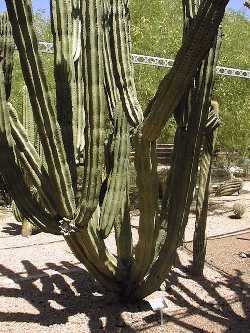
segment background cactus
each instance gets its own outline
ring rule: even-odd
[[[244,202],[236,202],[235,204],[234,202],[233,209],[233,213],[236,218],[241,218],[245,212],[246,210],[246,206]]]
[[[173,67],[160,84],[158,91],[149,104],[144,116],[137,99],[130,54],[129,5],[127,0],[51,0],[52,26],[54,41],[54,70],[56,89],[56,102],[54,106],[49,94],[45,75],[38,51],[37,42],[33,27],[30,0],[6,0],[7,7],[15,42],[19,52],[23,74],[29,95],[33,114],[41,142],[43,157],[39,153],[5,94],[3,73],[0,73],[0,135],[1,153],[5,157],[0,162],[0,169],[7,182],[18,209],[28,220],[47,232],[62,233],[71,249],[88,270],[105,286],[131,300],[139,299],[157,289],[168,274],[173,264],[177,248],[185,228],[192,198],[201,147],[202,131],[207,120],[213,78],[211,67],[215,65],[214,43],[228,0],[206,0],[199,2],[192,0],[183,0],[185,23],[183,42]],[[174,112],[178,125],[172,166],[163,198],[160,212],[158,205],[158,185],[155,141],[159,136],[162,128]],[[131,230],[128,197],[129,176],[128,171],[130,145],[135,146],[135,161],[140,210],[139,239],[134,250]],[[103,240],[114,230],[117,248],[117,255],[109,252]],[[80,154],[83,161],[83,175],[81,179],[81,196],[77,196],[77,167]],[[38,189],[37,197],[32,196],[31,187],[26,184],[25,177],[29,178],[32,185]],[[104,117],[109,120],[110,133],[105,137]]]
[[[240,192],[243,186],[243,182],[242,179],[238,178],[233,178],[229,180],[224,182],[219,185],[215,192],[215,196],[229,196],[235,193],[241,194],[240,193]]]

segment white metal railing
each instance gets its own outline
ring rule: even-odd
[[[149,65],[157,67],[162,67],[169,68],[173,66],[174,60],[165,58],[149,56],[146,55],[132,54],[132,62],[135,64],[140,64]],[[220,66],[216,66],[216,73],[219,75],[238,77],[248,79],[250,79],[250,70],[239,69]],[[49,53],[53,53],[53,45],[52,43],[40,41],[39,43],[39,47],[41,51],[42,52]]]

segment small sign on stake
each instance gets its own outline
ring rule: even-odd
[[[148,300],[148,301],[151,307],[154,312],[159,311],[160,311],[161,323],[162,326],[163,324],[163,313],[162,311],[163,309],[168,307],[167,303],[166,302],[165,298],[161,297],[157,297],[159,298],[155,298]]]

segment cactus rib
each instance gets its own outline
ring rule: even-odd
[[[205,262],[206,246],[207,241],[206,236],[206,232],[207,212],[208,208],[209,188],[210,179],[212,162],[212,157],[215,144],[216,136],[216,130],[219,124],[219,120],[217,112],[210,108],[206,125],[207,132],[204,138],[203,152],[201,152],[199,177],[197,198],[196,205],[196,214],[195,229],[193,241],[193,273],[198,274],[202,274]],[[218,43],[216,47],[219,47]]]

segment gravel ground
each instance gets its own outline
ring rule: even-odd
[[[180,264],[171,274],[165,291],[157,291],[145,300],[135,305],[129,305],[125,306],[118,303],[114,295],[105,293],[101,286],[94,280],[72,254],[61,237],[46,234],[42,233],[27,239],[20,236],[20,228],[8,211],[0,214],[0,251],[1,255],[0,270],[0,332],[68,332],[72,333],[77,332],[162,332],[250,332],[250,281],[249,248],[250,232],[235,236],[219,239],[209,239],[208,244],[208,256],[203,279],[194,279],[190,277],[189,268],[191,261],[191,243],[187,244],[187,249],[180,250]],[[218,202],[212,203],[209,216],[208,229],[209,236],[217,236],[249,229],[250,205],[250,182],[246,182],[241,196],[218,198]],[[244,200],[247,204],[247,210],[242,220],[233,220],[229,218],[232,200]],[[147,300],[164,296],[168,307],[164,309],[164,325],[160,326],[160,315],[152,311]],[[194,221],[191,215],[185,240],[190,240]],[[135,216],[132,224],[138,224]]]

